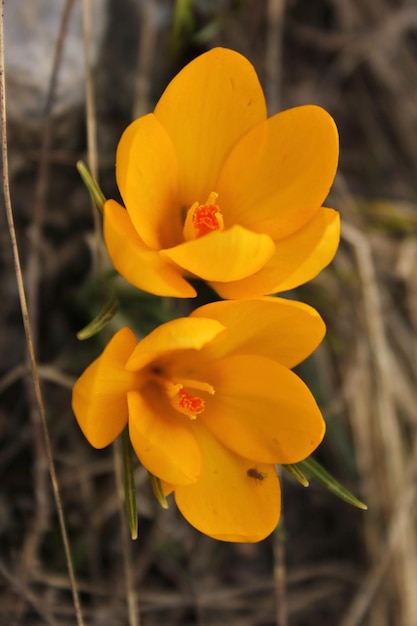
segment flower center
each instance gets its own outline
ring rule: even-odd
[[[198,395],[194,395],[191,391],[200,391],[212,395],[216,392],[210,384],[201,381],[190,379],[180,379],[166,378],[158,372],[154,372],[151,378],[162,387],[166,394],[171,405],[180,413],[193,420],[205,410],[205,400]]]
[[[192,240],[208,234],[214,231],[223,230],[224,226],[223,217],[221,212],[217,203],[218,194],[211,191],[205,204],[201,205],[196,201],[187,212],[183,230],[183,236],[186,241]]]
[[[184,389],[181,389],[175,398],[175,402],[177,410],[178,410],[186,415],[191,419],[195,419],[198,415],[204,411],[205,407],[205,403],[203,399],[198,396],[194,396],[192,395]]]
[[[189,419],[193,420],[205,410],[205,400],[199,396],[189,392],[192,391],[201,391],[213,395],[215,392],[213,387],[207,383],[195,380],[185,379],[181,379],[181,381],[177,383],[172,382],[170,388],[170,389],[166,387],[171,405],[180,413],[187,416]],[[189,390],[188,392],[185,387]]]

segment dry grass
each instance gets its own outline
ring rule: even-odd
[[[0,299],[0,621],[8,626],[45,624],[111,626],[207,625],[258,626],[417,626],[417,536],[416,503],[417,477],[417,191],[417,3],[413,0],[294,0],[194,2],[194,34],[200,34],[198,43],[185,33],[175,59],[168,54],[171,21],[165,4],[147,0],[140,14],[132,1],[110,0],[111,23],[100,65],[91,84],[88,132],[92,160],[98,155],[99,177],[107,195],[114,195],[113,152],[121,131],[133,116],[150,109],[171,75],[192,56],[213,45],[226,45],[245,53],[254,63],[265,87],[271,111],[302,103],[318,103],[333,113],[341,133],[341,170],[328,203],[340,210],[343,224],[341,247],[333,265],[297,295],[318,308],[328,324],[328,339],[302,372],[315,392],[329,424],[328,437],[320,452],[323,463],[370,506],[367,513],[353,510],[313,484],[307,491],[284,478],[285,524],[281,532],[258,545],[217,544],[188,527],[173,508],[160,511],[152,497],[143,468],[136,467],[140,521],[140,541],[131,544],[121,520],[112,450],[92,451],[83,439],[70,412],[71,381],[99,351],[102,338],[78,345],[74,334],[99,309],[104,270],[98,252],[93,272],[90,268],[91,249],[100,250],[91,236],[93,221],[88,199],[74,169],[86,148],[81,111],[68,132],[47,116],[43,133],[26,141],[11,123],[9,141],[11,194],[52,450],[70,539],[82,615],[77,618],[48,470],[47,451],[39,417],[39,400],[32,390],[6,223],[1,213]],[[139,333],[179,312],[175,303],[143,297],[140,303],[122,283],[119,288],[128,320],[136,320]],[[56,53],[59,76],[59,44]]]

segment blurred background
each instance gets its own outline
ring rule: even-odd
[[[416,512],[417,468],[417,270],[417,0],[178,0],[7,0],[4,9],[9,164],[12,202],[53,452],[71,544],[84,623],[90,626],[223,626],[417,626],[417,535]],[[76,171],[76,160],[87,159],[86,98],[95,103],[89,127],[97,138],[98,176],[106,197],[117,197],[114,176],[115,150],[122,131],[132,119],[151,110],[172,76],[193,57],[219,44],[245,54],[255,66],[267,96],[270,114],[295,105],[314,103],[325,107],[337,121],[341,143],[340,170],[327,204],[341,211],[343,239],[335,261],[313,282],[290,295],[317,307],[328,326],[327,340],[298,371],[312,389],[326,419],[329,432],[315,457],[341,482],[369,505],[368,512],[353,509],[313,482],[307,490],[283,475],[284,516],[277,533],[257,545],[214,542],[191,528],[174,507],[162,511],[152,495],[144,468],[135,466],[140,521],[138,542],[130,541],[117,494],[113,449],[93,451],[80,433],[70,408],[72,382],[102,349],[109,335],[105,332],[85,342],[77,341],[76,332],[94,318],[110,292],[117,294],[122,307],[107,333],[127,322],[141,336],[162,322],[186,313],[187,303],[140,294],[113,274],[100,244],[98,216]],[[8,626],[75,625],[77,621],[49,474],[41,424],[29,369],[9,234],[4,210],[0,211],[0,623]],[[86,51],[93,80],[86,80]]]

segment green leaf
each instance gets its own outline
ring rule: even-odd
[[[297,464],[285,464],[281,466],[291,475],[304,487],[308,487],[309,483],[306,477],[301,471]]]
[[[155,496],[162,508],[168,509],[168,503],[165,496],[160,479],[149,472],[148,473],[153,492]]]
[[[91,173],[86,166],[82,161],[78,161],[76,165],[78,171],[93,200],[101,214],[103,213],[103,206],[106,200],[106,199],[97,182],[93,177]]]
[[[136,540],[138,537],[138,517],[134,476],[132,457],[132,448],[128,432],[128,428],[126,427],[121,434],[122,446],[122,453],[123,475],[124,483],[125,505],[132,540]]]
[[[176,0],[174,10],[174,14],[172,24],[172,30],[170,40],[170,49],[173,56],[177,56],[190,38],[195,28],[193,10],[194,0]]]
[[[224,17],[220,16],[210,21],[206,26],[201,29],[194,35],[192,39],[193,43],[200,45],[206,45],[212,41],[223,29],[225,25]]]
[[[325,469],[314,459],[311,456],[306,459],[296,464],[302,473],[307,475],[319,482],[335,495],[351,505],[363,510],[367,510],[368,506],[359,500],[348,490],[344,487]]]
[[[118,309],[119,303],[116,297],[112,297],[104,306],[93,320],[89,324],[79,331],[76,336],[80,340],[84,340],[93,336],[99,332],[112,320]]]

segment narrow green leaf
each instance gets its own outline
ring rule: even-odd
[[[195,27],[194,22],[193,8],[194,0],[176,0],[174,8],[174,13],[172,23],[172,29],[170,39],[170,50],[173,55],[177,56],[181,50],[186,44],[193,32]]]
[[[76,165],[78,171],[93,200],[101,214],[103,213],[103,206],[106,200],[106,199],[98,184],[87,167],[82,161],[78,161]]]
[[[291,475],[304,487],[308,487],[309,483],[306,477],[301,471],[297,464],[285,464],[281,466]]]
[[[176,0],[175,5],[174,11],[173,26],[173,30],[177,36],[180,36],[183,31],[187,32],[192,30],[194,26],[193,9],[194,0]]]
[[[79,331],[76,336],[80,340],[84,340],[93,336],[102,330],[113,318],[117,311],[119,303],[116,297],[112,297],[104,306],[93,320],[89,324]]]
[[[149,472],[148,474],[154,495],[162,508],[167,509],[169,508],[168,503],[165,496],[160,479]]]
[[[301,470],[300,471],[315,479],[319,482],[335,495],[353,506],[363,510],[367,510],[368,506],[359,500],[348,490],[344,487],[325,469],[314,459],[311,456],[295,465]]]
[[[138,517],[136,500],[136,496],[132,458],[132,448],[128,432],[128,428],[126,427],[121,434],[122,444],[122,453],[123,475],[124,482],[125,504],[126,512],[132,540],[136,540],[138,537]]]
[[[204,27],[197,32],[195,34],[192,39],[193,43],[201,45],[206,45],[216,37],[223,29],[225,25],[225,19],[221,16],[213,19]]]

